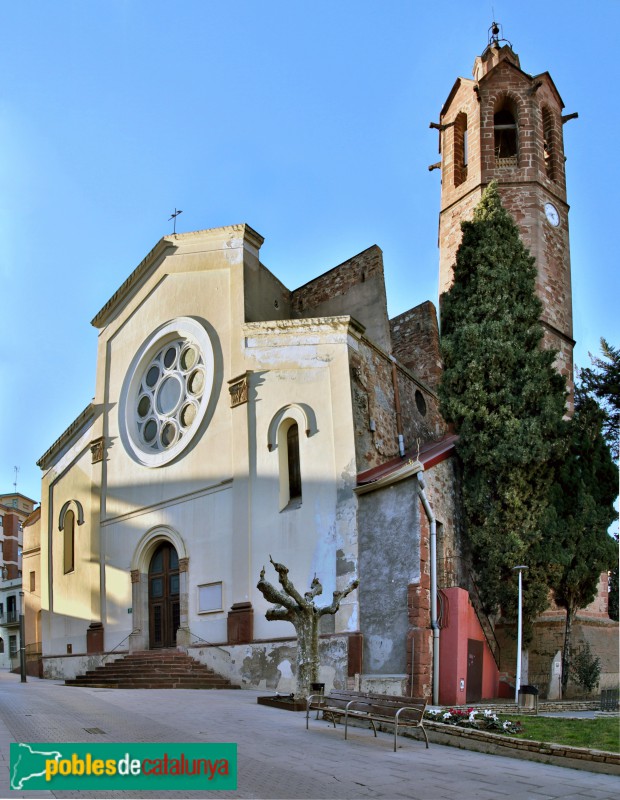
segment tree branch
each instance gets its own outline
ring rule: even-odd
[[[291,611],[295,610],[297,606],[291,598],[276,588],[264,578],[265,572],[264,566],[260,574],[260,578],[257,587],[261,592],[265,598],[267,600],[279,606],[283,606]]]
[[[319,580],[315,574],[309,591],[304,594],[304,597],[308,603],[312,603],[314,597],[318,595],[322,594],[323,589],[322,585]]]
[[[319,609],[318,613],[320,617],[326,614],[335,614],[339,608],[341,600],[353,591],[359,586],[359,580],[355,578],[344,591],[334,591],[331,605]]]
[[[281,607],[275,607],[267,610],[265,616],[268,621],[278,621],[282,620],[289,621],[294,624],[294,620],[295,614],[294,610],[288,609]]]
[[[273,561],[272,557],[270,555],[270,560],[275,569],[278,573],[279,577],[279,581],[286,593],[295,601],[301,609],[305,606],[306,602],[298,591],[288,577],[288,568],[283,565]],[[287,603],[282,603],[288,607],[292,607]]]

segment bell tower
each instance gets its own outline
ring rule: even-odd
[[[458,78],[441,110],[440,121],[430,126],[439,129],[442,181],[439,227],[440,269],[439,291],[441,296],[452,284],[455,258],[461,237],[460,222],[471,217],[484,189],[492,181],[497,181],[504,206],[514,217],[525,245],[537,261],[537,293],[543,304],[542,322],[545,346],[558,350],[556,367],[565,376],[572,396],[573,359],[571,274],[563,133],[563,124],[577,114],[562,116],[564,104],[548,71],[534,76],[522,71],[519,58],[508,41],[500,37],[500,26],[494,22],[490,29],[488,47],[474,60],[473,79]]]

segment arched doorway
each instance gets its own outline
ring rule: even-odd
[[[150,649],[176,647],[176,634],[180,624],[180,594],[179,561],[177,552],[173,545],[168,542],[163,542],[157,547],[150,561],[148,576],[149,638]]]

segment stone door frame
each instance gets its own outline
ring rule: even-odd
[[[156,526],[145,533],[137,544],[131,563],[132,607],[132,632],[129,637],[129,653],[150,649],[149,630],[148,573],[152,557],[159,544],[168,543],[175,547],[179,560],[179,585],[180,623],[176,639],[177,648],[188,646],[190,636],[188,624],[189,610],[189,599],[188,576],[189,558],[184,540],[176,530],[168,526]]]

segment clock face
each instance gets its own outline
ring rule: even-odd
[[[197,321],[189,318],[181,318],[168,323],[154,333],[139,350],[127,374],[120,404],[121,435],[126,448],[136,461],[150,467],[162,466],[177,457],[187,446],[197,432],[207,409],[213,382],[213,353],[208,334]]]
[[[551,203],[546,203],[544,207],[546,216],[549,223],[555,227],[559,226],[560,220],[559,213],[555,206]]]

